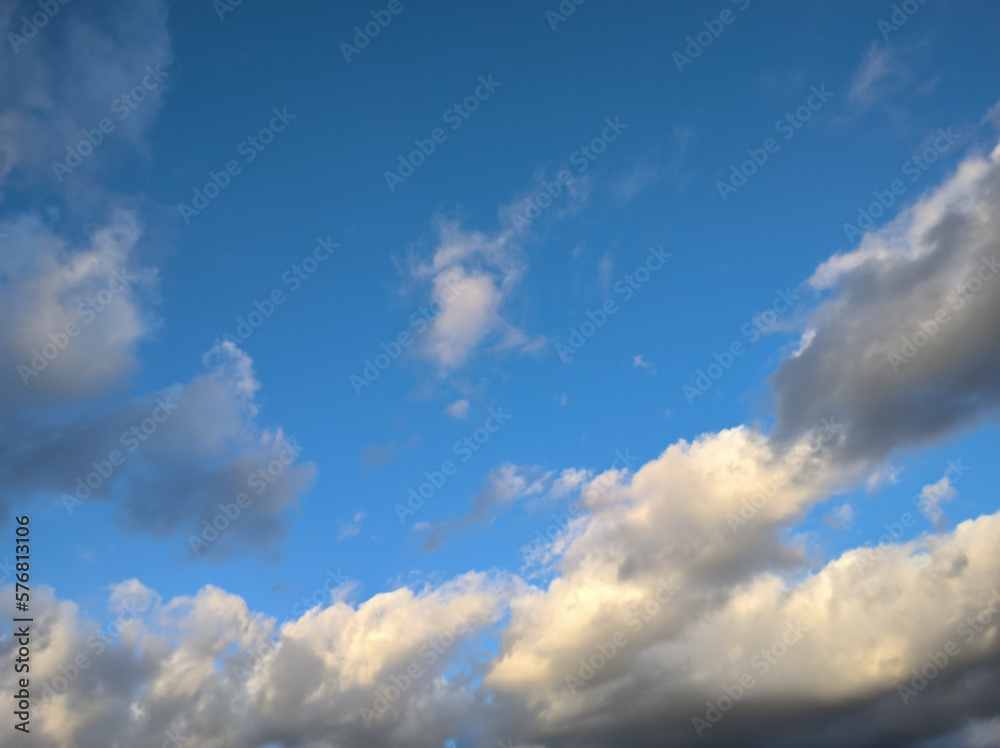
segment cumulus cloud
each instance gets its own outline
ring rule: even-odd
[[[396,589],[355,605],[338,595],[285,623],[252,612],[241,598],[213,587],[165,602],[133,579],[111,593],[112,625],[82,620],[76,605],[39,589],[33,666],[38,692],[36,739],[45,748],[80,748],[124,742],[141,748],[161,745],[168,729],[201,746],[331,745],[436,746],[464,735],[462,745],[584,746],[602,748],[623,745],[883,745],[937,748],[954,743],[922,743],[928,736],[953,734],[957,745],[986,746],[994,723],[974,721],[994,713],[1000,693],[1000,596],[1000,514],[963,522],[954,532],[884,547],[884,556],[861,583],[857,563],[865,549],[848,551],[807,576],[765,568],[734,575],[703,574],[707,562],[723,553],[719,547],[689,562],[675,540],[683,533],[657,521],[670,512],[710,525],[709,511],[672,506],[669,489],[685,490],[713,479],[724,484],[707,498],[716,511],[735,506],[741,477],[763,478],[766,445],[747,434],[729,433],[666,453],[628,478],[616,479],[620,495],[594,507],[588,527],[563,556],[563,575],[542,589],[505,576],[470,573],[424,590]],[[649,536],[667,531],[664,553],[652,554],[640,543],[646,562],[630,565],[629,554],[646,523]],[[764,523],[796,510],[804,489],[800,473]],[[78,653],[89,657],[72,683],[57,677]],[[14,686],[9,668],[0,675],[4,691]],[[0,651],[8,657],[14,640],[4,636]],[[502,626],[499,652],[487,645]]]
[[[6,236],[0,274],[0,442],[5,458],[0,465],[0,516],[7,516],[11,505],[54,499],[69,512],[86,511],[89,501],[111,502],[122,525],[161,538],[183,530],[197,540],[210,536],[208,556],[213,559],[270,546],[284,535],[282,510],[310,486],[315,469],[312,465],[295,466],[283,431],[257,425],[259,385],[250,358],[231,343],[219,344],[203,357],[204,372],[190,380],[127,399],[121,394],[138,365],[137,346],[152,336],[159,324],[154,311],[158,273],[138,258],[143,229],[133,211],[116,210],[107,223],[73,243],[39,216],[27,215],[0,224]],[[216,521],[220,504],[230,505],[243,493],[253,498],[221,538],[203,524]],[[87,402],[101,400],[99,409]]]
[[[250,501],[217,540],[209,530],[207,548],[189,548],[214,560],[231,553],[259,550],[283,538],[285,529],[281,511],[311,486],[315,468],[311,463],[294,464],[302,449],[279,430],[257,425],[259,383],[254,375],[251,358],[230,342],[218,343],[202,360],[206,371],[184,384],[176,384],[98,412],[61,413],[61,428],[53,430],[49,418],[27,413],[0,433],[0,443],[7,457],[0,468],[0,508],[6,515],[11,505],[52,497],[69,512],[84,512],[91,501],[109,502],[116,507],[116,516],[126,527],[162,538],[181,531],[196,539],[206,539],[205,521],[211,524],[220,512],[219,504],[231,505],[244,493]]]
[[[819,418],[831,416],[845,423],[847,455],[880,457],[895,449],[919,445],[944,436],[956,428],[994,417],[1000,400],[1000,328],[994,323],[1000,316],[1000,233],[1000,151],[987,156],[971,156],[938,188],[933,190],[888,225],[865,235],[856,250],[830,258],[809,280],[816,291],[830,294],[812,316],[798,352],[784,360],[772,381],[776,401],[777,439],[794,438]]]
[[[538,351],[545,341],[543,337],[531,336],[504,316],[504,305],[522,279],[526,266],[512,228],[493,235],[462,229],[457,223],[441,220],[438,227],[438,244],[429,261],[411,263],[411,273],[416,278],[430,283],[432,300],[442,309],[434,318],[422,342],[422,353],[436,363],[443,374],[461,367],[482,347],[489,345],[495,350],[516,350],[524,352]]]
[[[5,247],[0,263],[0,367],[0,403],[9,412],[56,401],[73,401],[101,394],[136,368],[135,346],[157,329],[157,320],[141,302],[152,300],[158,274],[139,260],[142,223],[135,210],[115,206],[129,203],[124,197],[109,202],[101,181],[92,177],[123,144],[143,151],[145,134],[158,115],[169,81],[162,71],[153,78],[147,69],[168,66],[172,58],[166,6],[163,0],[113,1],[96,6],[55,4],[55,15],[39,29],[29,21],[43,11],[36,2],[6,2],[0,10],[0,31],[6,43],[0,49],[0,62],[5,72],[0,83],[0,186],[5,194],[30,189],[32,211],[5,212],[0,222]],[[85,142],[71,168],[65,167],[68,146],[76,147],[88,135],[97,145]],[[130,106],[120,99],[138,86],[142,90]],[[106,117],[113,130],[101,132],[98,123]],[[52,167],[64,163],[58,175]]]
[[[194,595],[165,601],[133,580],[118,587],[112,595],[126,612],[113,611],[112,622],[103,626],[81,618],[77,605],[57,599],[49,588],[36,589],[32,680],[35,690],[31,738],[42,748],[127,745],[139,748],[160,748],[172,733],[188,744],[213,748],[282,744],[308,746],[335,745],[408,746],[441,745],[478,700],[473,684],[461,676],[468,641],[498,621],[511,581],[469,573],[436,588],[416,592],[405,588],[376,595],[356,607],[339,598],[311,609],[297,619],[281,623],[250,610],[241,598],[209,585]],[[60,669],[81,654],[86,661],[70,683]],[[401,695],[393,684],[409,672],[413,680]],[[14,641],[4,636],[0,651],[10,658]],[[11,667],[0,678],[4,688],[13,687]],[[5,600],[14,598],[10,587],[4,589]],[[444,678],[448,666],[458,671]]]
[[[744,427],[677,443],[632,475],[620,469],[594,479],[600,490],[584,491],[581,499],[590,517],[585,528],[560,549],[559,576],[544,594],[515,601],[498,665],[490,676],[490,683],[511,685],[562,679],[578,658],[571,643],[605,634],[603,626],[626,615],[629,603],[638,603],[657,589],[661,581],[676,582],[687,589],[684,620],[690,623],[700,610],[719,604],[721,588],[745,582],[764,569],[791,568],[803,560],[798,551],[784,547],[775,529],[802,515],[813,502],[825,497],[835,481],[817,450],[807,447],[783,457],[772,452],[763,436]],[[550,625],[568,609],[575,613],[557,626]]]
[[[0,401],[8,408],[21,408],[45,401],[71,401],[98,394],[136,369],[135,346],[157,328],[157,320],[141,303],[155,291],[157,272],[152,268],[141,268],[134,258],[141,231],[136,214],[117,210],[110,221],[74,246],[36,215],[25,215],[11,222],[0,222],[0,228],[8,235],[0,265],[0,349]]]
[[[172,61],[166,3],[161,0],[113,0],[96,6],[55,4],[53,17],[37,29],[29,19],[46,14],[36,2],[6,2],[0,10],[0,31],[6,42],[0,49],[0,62],[5,72],[0,84],[0,189],[32,189],[31,204],[43,206],[30,211],[5,212],[0,222],[5,247],[0,263],[0,368],[0,402],[5,409],[31,407],[41,402],[77,400],[104,392],[135,368],[135,345],[155,330],[156,320],[141,303],[156,288],[157,270],[144,267],[138,257],[143,231],[137,212],[113,206],[127,201],[117,198],[109,209],[100,180],[91,178],[119,142],[143,149],[145,133],[159,112],[168,83],[162,74],[153,79],[147,69]],[[85,135],[81,127],[102,137],[97,145],[90,144],[68,180],[53,172],[52,165],[67,159],[67,146],[75,147]],[[141,92],[128,105],[120,99],[138,86]],[[106,117],[114,131],[101,133],[97,125]],[[47,205],[45,186],[60,189]]]
[[[1000,648],[998,629],[1000,563],[989,549],[1000,530],[1000,515],[987,516],[962,524],[955,533],[889,547],[864,584],[858,568],[865,549],[850,551],[796,582],[789,554],[772,530],[823,495],[824,471],[783,469],[791,475],[750,522],[762,525],[753,544],[742,546],[738,534],[754,530],[750,523],[733,538],[723,517],[738,508],[746,488],[775,474],[759,437],[735,431],[705,438],[697,445],[676,445],[597,504],[587,528],[563,550],[560,577],[511,601],[511,620],[485,682],[511,711],[510,723],[536,719],[520,737],[545,745],[699,745],[694,717],[700,718],[704,742],[714,745],[910,745],[923,736],[949,730],[996,699],[1000,681],[990,670]],[[951,640],[961,649],[935,688],[917,692],[906,708],[897,687]],[[984,690],[956,712],[949,690],[955,682],[982,682]],[[736,706],[730,706],[735,685],[748,673],[753,680]],[[725,699],[728,688],[731,700],[713,714],[708,707]],[[612,647],[616,634],[627,642]],[[791,627],[803,633],[785,638]]]
[[[689,745],[698,740],[711,745],[915,745],[919,739],[953,732],[995,708],[1000,689],[1000,635],[990,605],[1000,612],[999,514],[964,522],[954,532],[883,547],[880,561],[861,572],[869,549],[854,549],[810,571],[809,550],[785,533],[818,503],[863,480],[873,467],[870,459],[845,460],[846,430],[819,425],[783,444],[744,426],[677,443],[634,471],[617,465],[599,476],[578,469],[539,475],[508,464],[494,474],[461,522],[482,521],[520,497],[542,492],[579,493],[584,512],[560,533],[549,549],[554,577],[541,587],[501,574],[470,573],[419,591],[398,589],[353,606],[340,595],[283,624],[251,612],[241,598],[212,587],[165,603],[133,582],[128,589],[152,610],[121,623],[119,637],[72,686],[38,710],[41,746],[104,746],[113,738],[141,747],[161,744],[168,729],[204,746],[328,745],[429,746],[460,738],[470,745],[611,746]],[[54,683],[60,665],[85,646],[96,625],[80,619],[72,602],[47,600],[39,667],[43,685]],[[257,384],[247,357],[227,343],[207,358],[203,387],[222,386],[234,420],[256,414]],[[901,691],[949,641],[958,647],[931,686]],[[216,438],[197,442],[227,442],[232,433],[223,428]],[[954,688],[966,695],[956,705]],[[217,391],[201,405],[221,399]]]
[[[467,417],[470,403],[465,399],[460,399],[450,404],[445,408],[445,412],[450,416],[457,419],[464,419]]]
[[[92,178],[123,144],[142,151],[146,131],[155,120],[168,87],[171,56],[166,4],[161,0],[113,1],[96,5],[55,3],[58,11],[36,34],[21,39],[22,16],[38,11],[37,3],[7,2],[0,11],[1,59],[5,72],[0,84],[0,185],[8,192],[31,188],[35,210],[4,214],[0,221],[3,244],[0,271],[0,448],[6,457],[0,465],[0,517],[13,506],[46,500],[71,512],[88,511],[88,502],[110,502],[116,519],[127,528],[159,537],[186,532],[191,550],[214,559],[269,547],[284,535],[283,510],[310,486],[315,467],[295,464],[300,450],[279,429],[258,425],[257,382],[250,358],[232,344],[219,344],[205,355],[202,373],[187,381],[128,398],[129,376],[139,368],[138,346],[151,340],[160,323],[155,313],[158,271],[143,259],[149,241],[137,210],[123,208],[127,198],[108,200],[99,180]],[[115,125],[60,182],[50,166],[66,159],[66,145],[74,145],[104,117]],[[61,190],[50,206],[36,197],[40,184]],[[119,97],[142,88],[128,104]]]

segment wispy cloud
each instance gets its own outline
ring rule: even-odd
[[[646,370],[650,374],[656,374],[656,368],[649,362],[644,359],[643,355],[640,354],[633,357],[633,368],[642,369]]]
[[[425,527],[426,535],[423,546],[426,551],[434,550],[449,536],[455,532],[491,520],[523,498],[542,494],[551,485],[551,473],[547,473],[536,467],[521,467],[508,462],[488,474],[479,493],[475,496],[467,513],[463,516]]]
[[[341,520],[338,535],[338,541],[357,536],[360,532],[361,521],[367,516],[365,512],[359,511],[353,516],[352,520],[347,521]]]

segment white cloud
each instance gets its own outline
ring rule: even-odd
[[[470,404],[468,400],[464,399],[460,399],[452,403],[445,408],[445,412],[452,417],[461,420],[467,418]]]
[[[551,490],[551,494],[555,499],[569,494],[579,489],[592,477],[590,471],[581,469],[569,468],[562,471],[553,483]]]
[[[957,491],[952,485],[949,477],[945,476],[935,484],[924,486],[919,496],[919,504],[920,510],[934,525],[938,527],[944,514],[940,504],[953,500],[957,495]]]
[[[437,745],[475,726],[483,748],[510,737],[514,744],[553,746],[575,741],[599,748],[628,744],[693,744],[692,717],[700,717],[746,674],[753,679],[721,721],[704,729],[706,744],[732,746],[763,741],[778,745],[916,744],[921,737],[953,731],[974,715],[996,707],[1000,684],[991,662],[1000,652],[999,619],[962,629],[962,621],[1000,605],[999,513],[964,522],[952,533],[884,547],[884,556],[860,585],[856,562],[867,549],[850,550],[810,574],[753,560],[781,548],[777,539],[730,550],[710,539],[727,508],[736,508],[746,486],[773,475],[772,456],[758,436],[735,430],[673,447],[595,501],[586,529],[565,547],[558,577],[542,589],[509,577],[469,573],[419,592],[402,588],[353,605],[339,596],[284,624],[251,611],[241,598],[213,587],[165,602],[133,579],[114,589],[111,604],[122,622],[112,646],[98,655],[91,644],[98,625],[82,620],[75,604],[57,600],[46,587],[36,591],[38,638],[32,653],[37,695],[33,726],[42,745],[60,748],[101,744],[158,745],[171,723],[199,746],[264,745],[280,734],[291,744]],[[822,475],[810,457],[760,520],[772,527],[821,495]],[[904,708],[897,689],[951,641],[960,644],[944,670]],[[89,654],[88,668],[48,704],[42,701],[63,666],[79,653]],[[965,747],[987,746],[994,725],[986,721],[957,734]],[[618,630],[628,639],[589,672],[581,666],[610,642]],[[975,683],[961,703],[951,699],[947,681]],[[698,528],[709,547],[702,554],[682,539]],[[422,668],[406,687],[389,690],[414,663]],[[494,655],[485,643],[502,626],[501,647]],[[707,499],[708,508],[683,499],[690,490]],[[14,674],[0,672],[0,688],[11,690]],[[571,691],[566,675],[579,679]]]
[[[57,600],[49,588],[37,588],[33,597],[39,611],[32,631],[39,635],[32,650],[33,697],[32,736],[42,747],[61,748],[103,745],[160,746],[173,726],[189,745],[216,748],[241,744],[264,746],[280,734],[302,745],[318,745],[320,740],[348,745],[424,745],[432,734],[441,745],[474,698],[470,688],[442,674],[458,649],[454,636],[464,641],[497,622],[508,582],[471,573],[420,593],[404,588],[375,596],[356,607],[338,598],[282,625],[249,609],[241,598],[209,585],[191,597],[179,597],[165,602],[133,580],[114,593],[132,612],[117,616],[122,623],[109,629],[81,619],[76,604]],[[415,663],[423,672],[386,713],[378,715],[376,699]],[[62,681],[60,667],[83,654],[89,663],[69,685]],[[3,688],[14,687],[10,667],[0,677]],[[371,710],[371,724],[366,726],[362,709]],[[97,638],[110,633],[110,647]]]
[[[512,349],[527,352],[537,351],[544,342],[544,338],[527,334],[504,316],[504,306],[520,282],[526,268],[520,251],[515,242],[513,229],[491,236],[475,231],[466,231],[453,222],[441,221],[439,225],[438,245],[429,261],[410,263],[414,278],[430,281],[432,301],[439,304],[442,310],[433,320],[422,345],[423,354],[435,361],[444,374],[464,366],[477,351],[491,342],[496,350]]]

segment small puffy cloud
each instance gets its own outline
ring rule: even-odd
[[[457,419],[464,420],[468,414],[470,404],[468,400],[464,399],[460,399],[452,403],[445,408],[446,414]]]
[[[656,369],[650,362],[646,361],[642,355],[637,355],[633,357],[633,368],[644,369],[651,374],[656,374]]]
[[[537,351],[544,343],[544,338],[527,334],[505,317],[504,307],[521,280],[526,267],[512,229],[491,236],[477,231],[466,231],[454,222],[439,221],[438,242],[430,261],[410,263],[414,278],[430,282],[432,300],[442,309],[434,318],[421,343],[422,354],[437,363],[441,372],[446,373],[464,366],[477,351],[489,345],[498,350]]]
[[[853,526],[855,518],[855,512],[850,504],[846,503],[835,508],[824,518],[824,522],[830,527],[847,529]]]
[[[945,476],[936,483],[924,486],[919,495],[918,505],[922,514],[939,528],[944,513],[941,504],[953,500],[957,495],[957,491],[952,485],[949,477]]]

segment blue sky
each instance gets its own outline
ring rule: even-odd
[[[770,4],[747,0],[690,3],[438,5],[400,0],[385,4],[169,3],[62,5],[30,39],[23,26],[36,4],[5,3],[0,147],[4,384],[3,522],[28,512],[36,538],[31,577],[56,601],[75,601],[74,626],[103,625],[116,618],[108,597],[126,589],[173,612],[198,593],[229,596],[289,636],[338,611],[391,613],[400,599],[431,618],[472,599],[487,619],[440,676],[484,711],[464,721],[444,696],[420,744],[401,737],[412,714],[368,733],[357,708],[335,726],[301,715],[302,732],[264,718],[247,734],[150,703],[151,725],[178,719],[207,746],[221,734],[246,745],[485,745],[512,736],[526,745],[611,745],[681,724],[677,745],[694,738],[691,708],[658,722],[644,710],[574,733],[572,706],[521,681],[561,683],[569,649],[533,666],[521,646],[548,653],[553,627],[588,641],[600,630],[547,618],[580,574],[590,585],[612,563],[622,584],[677,572],[719,607],[690,603],[688,621],[726,628],[733,643],[753,636],[720,620],[733,600],[776,578],[793,594],[872,545],[909,509],[915,521],[892,545],[965,543],[955,529],[995,521],[997,373],[996,290],[986,280],[899,372],[888,357],[997,246],[995,189],[1000,13],[990,2]],[[944,736],[958,747],[995,728],[996,707],[946,715],[936,700],[925,725],[893,732],[876,718],[908,669],[904,655],[868,680],[794,706],[795,676],[759,702],[793,716],[801,711],[846,745],[909,745]],[[837,426],[745,529],[731,532],[727,519],[785,454],[815,437],[825,417]],[[581,521],[562,529],[540,565],[525,562],[525,547],[596,484]],[[706,528],[728,551],[695,572],[671,556]],[[815,704],[863,695],[870,713],[853,733]],[[46,745],[85,745],[99,733],[44,715]],[[704,662],[683,692],[710,699],[727,666]],[[795,743],[794,720],[770,727],[745,718],[765,746]],[[103,735],[153,744],[159,733],[111,719]],[[607,688],[673,682],[666,664],[660,676],[623,670]],[[642,647],[668,646],[688,635],[673,619]],[[82,502],[66,498],[106,460],[108,473]],[[259,635],[250,618],[212,640]],[[30,361],[49,341],[60,349],[42,369]],[[406,505],[412,489],[438,481],[420,506]],[[642,524],[653,539],[615,535],[631,522]],[[1000,582],[996,566],[976,570],[976,585]],[[976,597],[971,587],[938,600],[945,607]],[[742,717],[709,732],[724,745]],[[936,508],[921,513],[912,500],[929,489]],[[203,527],[232,511],[217,541]],[[347,54],[365,23],[379,33]],[[961,665],[972,674],[996,647]],[[892,562],[918,565],[914,545]],[[703,477],[681,481],[689,458]],[[610,716],[612,697],[586,708]],[[142,441],[119,436],[147,423]],[[297,604],[319,590],[311,615]]]

